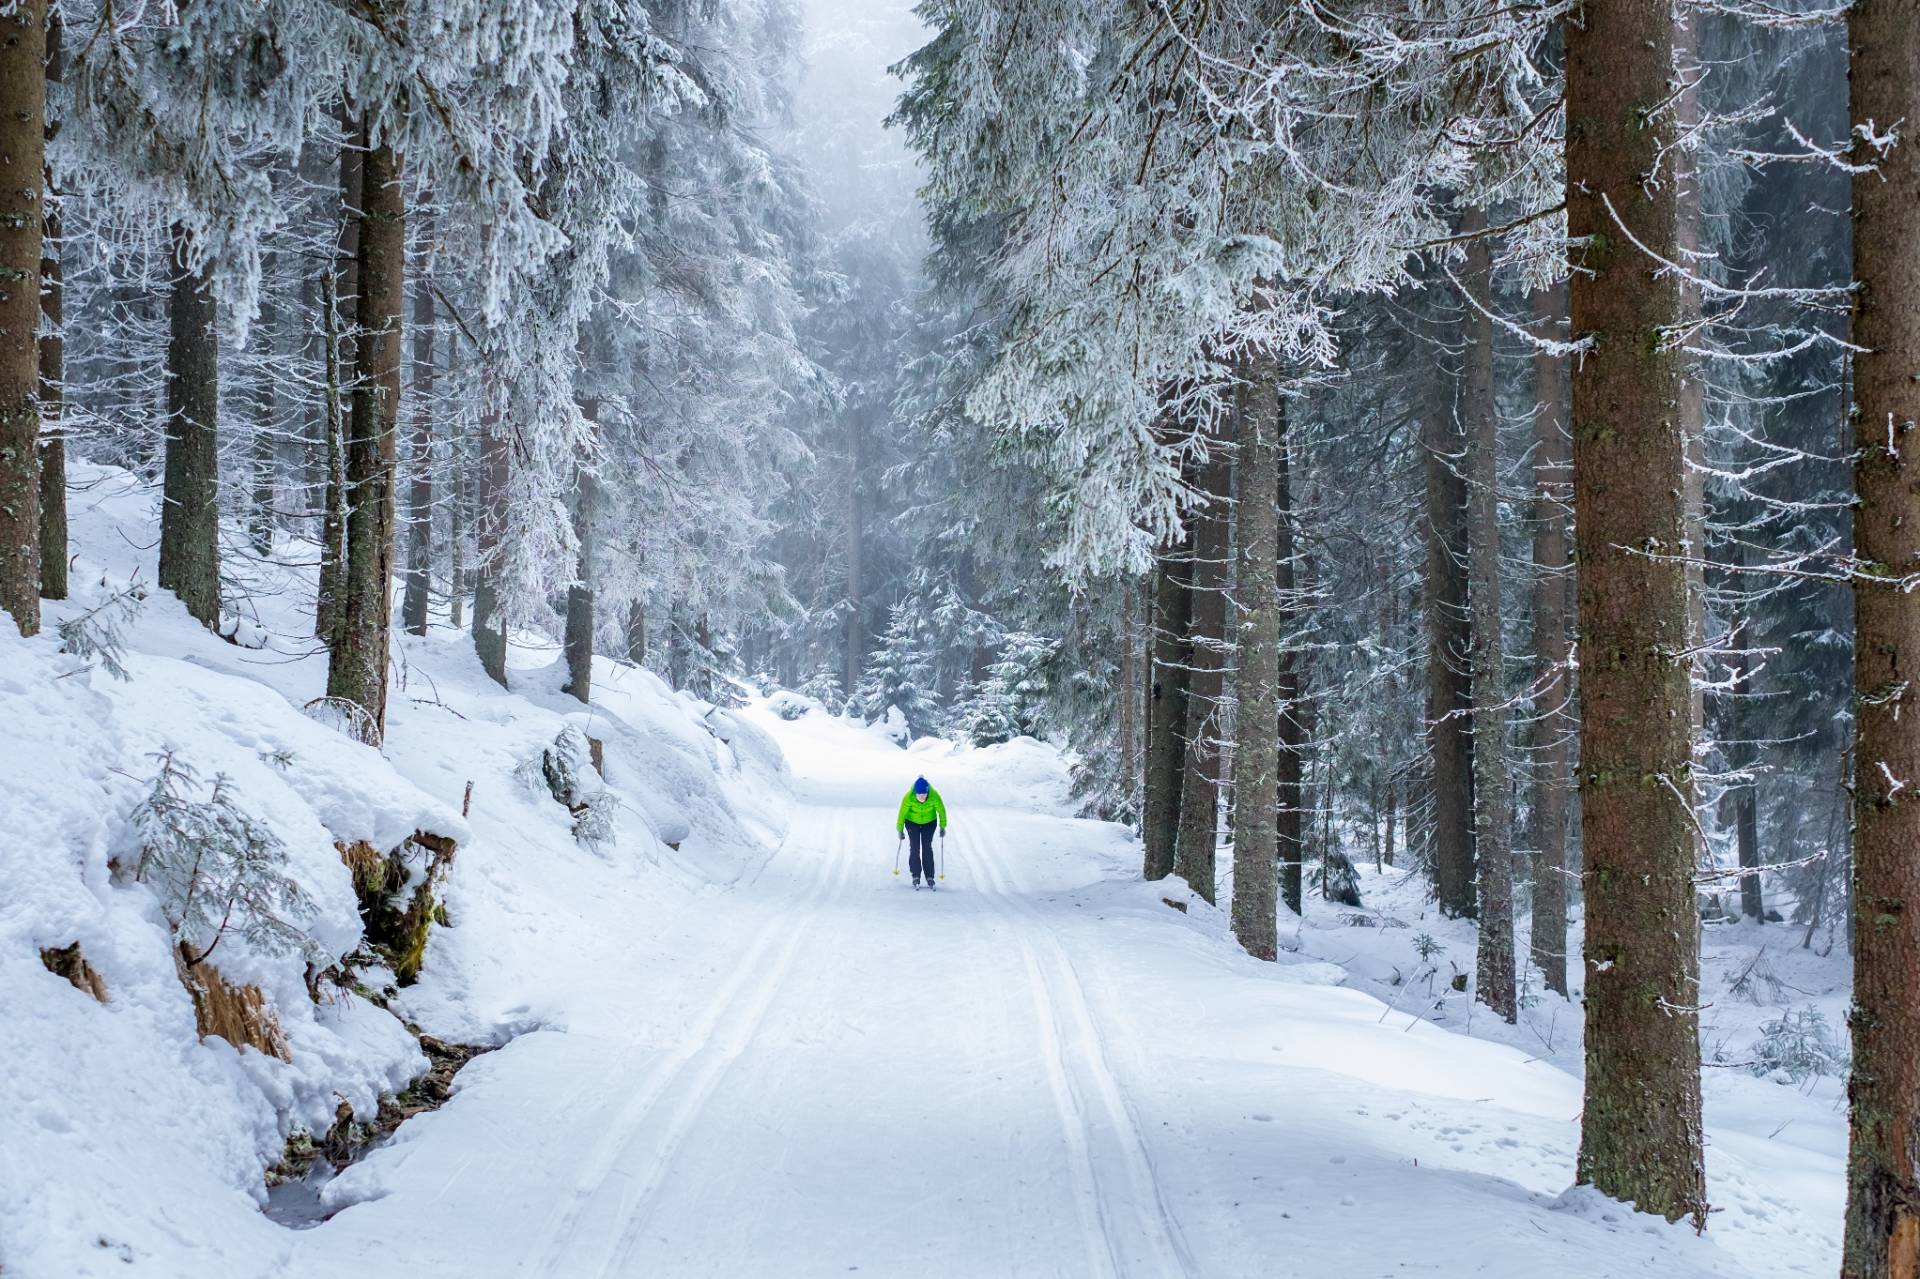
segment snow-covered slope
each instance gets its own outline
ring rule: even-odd
[[[228,557],[242,616],[228,625],[248,647],[206,634],[167,592],[149,590],[123,627],[125,680],[63,649],[57,626],[152,578],[153,494],[123,472],[75,464],[73,600],[48,605],[45,634],[29,642],[0,631],[0,1010],[0,1273],[34,1279],[96,1274],[267,1275],[283,1264],[295,1234],[260,1214],[264,1174],[293,1132],[326,1133],[343,1104],[362,1120],[428,1065],[402,1018],[450,1041],[489,1044],[542,1028],[558,1031],[603,1015],[593,992],[674,939],[660,919],[693,916],[709,886],[748,874],[768,857],[786,822],[787,786],[777,749],[737,716],[674,694],[648,673],[604,662],[594,711],[559,693],[553,655],[519,649],[512,694],[486,680],[457,631],[402,642],[384,753],[359,744],[301,709],[325,689],[325,658],[310,638],[311,547],[285,547],[278,563]],[[230,929],[206,961],[229,987],[259,986],[289,1060],[201,1035],[170,937],[157,875],[136,876],[145,839],[132,818],[168,755],[198,775],[181,792],[204,802],[220,777],[236,809],[285,850],[284,870],[311,901],[299,923],[315,953],[257,945]],[[403,987],[369,954],[351,959],[351,981],[318,974],[360,944],[363,924],[342,845],[392,851],[417,832],[457,842],[418,984]],[[604,742],[613,836],[590,848],[574,839],[572,815],[524,768],[570,724]],[[76,945],[106,1001],[48,970],[41,954]]]
[[[515,648],[512,693],[487,682],[458,632],[402,640],[385,752],[360,746],[301,712],[325,674],[304,629],[308,570],[234,558],[250,604],[238,647],[204,634],[165,593],[148,598],[128,632],[126,683],[59,650],[57,638],[0,641],[0,706],[8,714],[0,820],[0,1265],[9,1279],[119,1274],[261,1277],[816,1275],[963,1276],[1723,1276],[1830,1273],[1836,1261],[1839,1113],[1829,1084],[1801,1093],[1729,1070],[1710,1081],[1711,1192],[1724,1208],[1703,1239],[1569,1189],[1580,1107],[1575,1009],[1540,999],[1520,1028],[1490,1027],[1418,973],[1472,953],[1466,925],[1426,918],[1417,885],[1364,874],[1370,912],[1410,926],[1355,928],[1317,899],[1279,964],[1253,962],[1231,942],[1224,915],[1176,882],[1140,883],[1138,844],[1124,828],[1071,818],[1060,755],[1025,738],[983,751],[925,739],[905,748],[789,694],[728,713],[675,694],[646,672],[601,662],[591,711],[559,693],[555,655],[532,641]],[[291,1061],[198,1036],[153,889],[124,873],[139,844],[126,820],[168,748],[208,779],[225,772],[244,808],[276,833],[315,906],[309,932],[333,956],[355,946],[361,923],[339,842],[387,849],[417,830],[458,840],[418,983],[401,988],[373,962],[309,999],[304,961],[226,941],[213,959],[233,981],[258,983],[278,1016]],[[295,1127],[322,1130],[342,1101],[363,1115],[425,1064],[396,1014],[447,1040],[504,1045],[461,1071],[454,1095],[318,1189],[323,1223],[295,1229],[260,1212],[262,1172]],[[80,468],[77,599],[49,610],[55,620],[85,612],[147,565],[151,497],[119,473]],[[614,834],[590,846],[539,775],[538,758],[571,728],[603,743]],[[914,892],[895,871],[894,805],[920,772],[942,790],[952,817],[940,893]],[[77,942],[106,989],[104,1005],[42,965],[39,952]]]

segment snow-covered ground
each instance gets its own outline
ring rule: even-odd
[[[1801,1092],[1728,1068],[1708,1077],[1714,1219],[1705,1239],[1568,1188],[1578,1139],[1577,1010],[1544,995],[1509,1029],[1444,998],[1450,962],[1472,968],[1468,926],[1433,917],[1416,882],[1364,874],[1368,912],[1409,926],[1358,928],[1317,898],[1279,965],[1250,961],[1230,940],[1223,915],[1174,883],[1142,884],[1129,832],[1069,817],[1061,758],[1030,740],[977,751],[924,740],[904,751],[876,732],[793,702],[717,712],[617,663],[600,663],[591,715],[560,694],[549,651],[518,647],[512,694],[487,683],[456,631],[405,642],[384,757],[301,715],[324,678],[300,619],[303,570],[258,564],[247,649],[204,635],[163,593],[147,600],[129,638],[131,683],[56,652],[56,639],[0,640],[0,706],[8,714],[0,851],[0,1265],[8,1279],[101,1275],[223,1276],[838,1275],[1732,1276],[1830,1273],[1836,1266],[1843,1118],[1830,1080]],[[454,1096],[320,1188],[330,1219],[298,1230],[261,1214],[262,1173],[295,1125],[324,1126],[341,1099],[360,1111],[425,1064],[397,1019],[350,992],[310,1002],[296,962],[235,950],[233,974],[264,986],[289,1033],[291,1064],[196,1037],[150,891],[108,875],[154,750],[168,744],[233,777],[243,799],[283,834],[332,948],[350,945],[358,922],[334,840],[390,840],[422,827],[461,839],[420,983],[394,992],[393,1007],[434,1035],[504,1045],[463,1070]],[[151,499],[116,473],[84,470],[75,504],[84,597],[49,611],[71,617],[146,563]],[[617,836],[595,848],[576,841],[567,810],[514,775],[570,722],[604,742]],[[940,893],[913,892],[894,871],[893,807],[917,772],[942,790],[952,817]],[[36,951],[79,940],[107,984],[104,1006],[41,967]],[[1782,953],[1773,961],[1791,985],[1830,984],[1831,969]],[[1708,979],[1723,982],[1745,938],[1714,933]],[[1728,1003],[1721,1028],[1736,1054],[1760,1018]]]

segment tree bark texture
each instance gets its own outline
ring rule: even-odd
[[[450,625],[457,629],[463,626],[464,597],[466,588],[465,542],[467,520],[466,516],[471,486],[468,474],[470,459],[464,440],[454,439],[448,449],[449,526],[448,533],[448,592]]]
[[[1148,880],[1165,878],[1173,872],[1178,829],[1190,659],[1189,636],[1191,597],[1189,585],[1190,560],[1180,548],[1163,548],[1156,567],[1152,637],[1152,664],[1145,771],[1145,812],[1143,817],[1144,873]]]
[[[1296,651],[1283,651],[1279,658],[1276,848],[1281,899],[1296,916],[1303,912],[1306,801],[1305,774],[1311,714],[1304,701],[1306,690],[1306,654]],[[1293,527],[1291,432],[1283,402],[1279,410],[1275,463],[1276,542],[1274,575],[1282,614],[1282,637],[1297,632],[1304,609]]]
[[[277,449],[276,440],[277,394],[275,376],[261,378],[255,401],[255,424],[251,448],[250,496],[247,510],[250,540],[256,553],[267,556],[273,549],[277,479]],[[259,328],[269,340],[278,332],[278,305],[269,292],[262,300]],[[263,259],[263,275],[271,274],[272,254]]]
[[[68,529],[66,499],[66,455],[64,435],[64,284],[61,264],[59,203],[48,171],[43,167],[45,200],[44,231],[40,257],[42,310],[47,327],[38,348],[40,469],[38,492],[40,595],[44,599],[65,600],[68,595]],[[47,82],[59,83],[64,73],[60,19],[56,13],[49,14],[45,65]],[[51,144],[58,131],[59,123],[49,117],[44,128],[44,138]]]
[[[1536,403],[1534,418],[1533,637],[1536,671],[1534,822],[1539,856],[1534,873],[1530,944],[1532,961],[1541,969],[1548,990],[1567,996],[1568,822],[1574,727],[1570,713],[1569,614],[1572,587],[1566,509],[1571,444],[1566,429],[1567,358],[1537,349],[1534,360]],[[1535,294],[1535,330],[1560,337],[1566,324],[1564,285]]]
[[[415,293],[413,313],[413,384],[410,409],[412,428],[411,471],[407,506],[408,564],[403,598],[402,619],[404,628],[413,635],[426,636],[428,627],[433,553],[432,519],[433,503],[432,419],[436,369],[434,351],[435,302],[433,293],[423,280]]]
[[[1678,256],[1677,199],[1671,181],[1646,182],[1676,147],[1674,25],[1668,0],[1612,0],[1587,4],[1565,22],[1568,219],[1575,269],[1569,290],[1572,334],[1588,346],[1574,366],[1572,385],[1574,525],[1578,572],[1580,758],[1585,914],[1586,1075],[1577,1179],[1651,1214],[1705,1222],[1698,1025],[1698,927],[1693,878],[1696,863],[1687,572],[1675,556],[1687,543],[1682,356],[1668,341],[1683,312],[1679,282],[1629,243],[1620,226],[1669,261]]]
[[[1707,517],[1705,487],[1704,369],[1699,358],[1681,351],[1679,414],[1687,461],[1682,488],[1686,506],[1689,649],[1692,653],[1691,716],[1694,741],[1699,742],[1705,730],[1705,706],[1707,589],[1705,571],[1707,552]],[[1703,73],[1698,64],[1698,15],[1687,5],[1674,6],[1675,63],[1683,84],[1676,100],[1680,128],[1684,134],[1698,130],[1703,112],[1698,87]],[[1673,153],[1676,181],[1676,243],[1680,251],[1675,259],[1699,269],[1703,212],[1697,158],[1683,149]],[[1696,323],[1701,318],[1703,302],[1699,287],[1686,278],[1680,281],[1681,323]]]
[[[625,629],[626,656],[635,666],[644,666],[647,658],[648,646],[648,630],[645,603],[636,597],[628,606]]]
[[[1911,1279],[1920,1273],[1920,694],[1909,662],[1920,664],[1920,596],[1893,583],[1920,569],[1920,469],[1908,461],[1920,448],[1920,324],[1920,239],[1914,232],[1920,206],[1920,0],[1858,0],[1848,11],[1851,117],[1858,131],[1870,123],[1883,136],[1898,125],[1898,144],[1882,149],[1855,135],[1853,160],[1878,170],[1856,173],[1852,185],[1856,291],[1852,318],[1854,407],[1856,434],[1856,735],[1854,753],[1853,1067],[1849,1087],[1851,1136],[1843,1275],[1848,1279]]]
[[[173,228],[169,342],[167,353],[167,409],[157,583],[175,592],[191,616],[209,628],[217,628],[220,618],[220,584],[218,438],[219,376],[217,309],[211,289],[211,264],[192,268],[186,229]]]
[[[1732,803],[1737,862],[1743,873],[1739,879],[1743,915],[1757,923],[1765,920],[1758,827],[1758,782],[1751,779],[1760,760],[1755,734],[1761,731],[1751,708],[1755,695],[1754,682],[1758,669],[1747,627],[1752,619],[1735,617],[1737,646],[1730,661],[1730,678],[1733,686],[1732,741],[1727,747],[1731,769],[1749,774],[1750,779],[1733,787],[1727,794]]]
[[[36,337],[40,318],[45,134],[46,38],[47,0],[17,0],[11,11],[0,15],[0,603],[23,636],[37,634],[40,624],[39,459],[38,362]]]
[[[1199,477],[1205,505],[1193,515],[1191,582],[1191,657],[1175,869],[1194,891],[1211,903],[1216,897],[1215,868],[1226,642],[1227,580],[1232,463],[1228,439],[1216,428]]]
[[[358,310],[362,190],[366,157],[356,129],[349,125],[339,157],[340,222],[336,256],[329,285],[333,302],[323,320],[330,347],[326,412],[326,464],[321,556],[315,633],[332,648],[343,622],[345,601],[347,500],[346,456],[348,431],[341,405],[356,377],[355,318]]]
[[[1465,369],[1462,408],[1466,438],[1469,583],[1471,639],[1474,825],[1479,923],[1475,985],[1476,998],[1509,1024],[1518,1018],[1513,920],[1511,795],[1509,777],[1500,559],[1498,431],[1493,342],[1491,249],[1485,236],[1486,210],[1475,207],[1462,218],[1462,232],[1479,237],[1468,241],[1463,283],[1467,293]]]
[[[1448,378],[1436,378],[1422,426],[1425,479],[1425,543],[1423,603],[1427,643],[1427,735],[1431,769],[1430,857],[1440,911],[1452,917],[1472,917],[1475,912],[1471,690],[1471,631],[1468,614],[1465,532],[1465,485],[1460,471],[1465,456],[1452,409]]]
[[[341,626],[329,666],[328,695],[356,703],[367,713],[376,743],[384,736],[396,535],[396,434],[401,401],[405,263],[404,200],[401,157],[385,144],[368,149],[364,156],[358,283],[356,358],[352,429],[347,460],[348,517]]]
[[[863,425],[859,413],[850,414],[850,469],[848,481],[847,534],[847,591],[848,611],[845,640],[845,694],[852,698],[864,670],[865,610],[863,572],[863,550],[865,517],[863,488],[864,453]]]
[[[1143,638],[1139,630],[1139,601],[1134,582],[1123,581],[1119,592],[1121,621],[1119,638],[1121,645],[1117,741],[1121,792],[1120,801],[1124,809],[1132,809],[1140,797],[1139,759],[1136,754],[1136,721],[1140,706],[1139,683],[1139,649]]]
[[[594,559],[597,480],[590,467],[584,464],[577,470],[574,527],[578,545],[575,578],[568,588],[565,627],[565,655],[569,674],[565,690],[584,703],[589,703],[591,698],[595,624]],[[598,399],[582,399],[582,413],[597,432],[600,411]]]
[[[1238,499],[1236,505],[1237,548],[1235,685],[1237,700],[1232,813],[1234,877],[1231,920],[1235,936],[1250,955],[1265,960],[1276,959],[1276,869],[1279,742],[1275,731],[1280,715],[1280,647],[1283,607],[1275,566],[1278,552],[1276,497],[1279,479],[1277,457],[1283,442],[1282,405],[1272,368],[1255,369],[1239,424]]]
[[[487,675],[506,688],[506,625],[497,586],[499,559],[505,528],[509,459],[508,446],[500,425],[490,411],[483,424],[476,533],[478,563],[473,604],[472,633],[475,650]]]

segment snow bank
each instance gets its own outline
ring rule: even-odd
[[[789,786],[778,747],[742,718],[673,693],[651,675],[609,661],[595,664],[601,696],[590,710],[558,691],[559,675],[526,646],[515,649],[514,691],[501,690],[480,671],[464,635],[449,628],[399,642],[385,751],[358,744],[304,711],[325,688],[325,657],[310,637],[312,547],[292,546],[284,564],[233,561],[241,585],[226,631],[249,635],[245,648],[201,630],[169,593],[150,589],[154,492],[127,473],[77,462],[71,467],[75,597],[47,605],[45,633],[25,641],[0,626],[0,944],[0,1000],[9,1028],[0,1042],[0,1271],[32,1279],[101,1274],[263,1274],[285,1267],[291,1232],[263,1217],[264,1175],[294,1132],[324,1133],[343,1109],[364,1120],[428,1064],[403,1019],[450,1040],[498,1043],[529,1029],[572,1025],[584,992],[617,967],[606,947],[643,910],[665,910],[762,863],[784,830]],[[255,985],[281,1031],[287,1059],[200,1034],[157,885],[136,878],[145,838],[131,819],[168,756],[199,779],[186,789],[203,800],[220,777],[236,809],[285,850],[284,872],[310,900],[305,953],[226,932],[207,962],[230,986]],[[390,852],[419,831],[457,844],[418,984],[402,987],[364,951],[360,905],[340,845]],[[592,847],[576,839],[575,818],[544,789],[525,786],[523,766],[571,725],[604,744],[611,837]],[[98,609],[136,585],[146,597],[97,614],[122,618],[117,679],[107,659],[63,653],[59,624]],[[48,968],[41,953],[74,945],[106,993],[104,1003]],[[328,1187],[335,1206],[378,1192],[376,1175]],[[352,979],[311,979],[346,958]]]
[[[178,660],[128,653],[124,683],[59,652],[53,636],[26,641],[0,634],[0,701],[10,712],[0,763],[6,783],[1,804],[0,1005],[8,1009],[9,1033],[0,1052],[0,1111],[9,1117],[0,1181],[0,1252],[11,1273],[61,1275],[165,1254],[181,1244],[178,1206],[211,1201],[252,1217],[265,1166],[278,1158],[291,1129],[325,1132],[342,1103],[364,1116],[426,1065],[417,1044],[396,1019],[349,991],[327,986],[318,1003],[308,993],[306,955],[257,946],[238,930],[222,934],[209,960],[227,983],[258,985],[286,1040],[290,1061],[197,1035],[195,1009],[177,968],[170,929],[152,884],[135,881],[142,839],[129,820],[166,753],[197,772],[202,796],[217,775],[226,779],[239,806],[285,846],[287,871],[313,902],[304,931],[329,964],[353,950],[362,937],[356,897],[335,841],[367,840],[385,849],[422,830],[459,840],[468,834],[457,813],[407,783],[375,752],[316,724],[269,689]],[[104,1005],[45,969],[40,952],[76,944],[107,992]]]

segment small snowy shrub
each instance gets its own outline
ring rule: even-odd
[[[782,720],[790,721],[798,720],[815,708],[816,703],[804,696],[790,691],[783,690],[773,693],[768,700],[768,709]]]
[[[95,661],[115,679],[126,681],[131,678],[122,661],[125,651],[125,632],[137,616],[146,596],[144,587],[137,584],[109,597],[91,610],[58,624],[61,651],[87,661]]]
[[[1781,1003],[1787,986],[1766,957],[1766,948],[1762,947],[1744,969],[1729,982],[1729,991],[1753,1004],[1765,1006]]]
[[[912,731],[908,720],[898,706],[888,706],[878,725],[883,735],[895,744],[904,747],[912,740]]]
[[[941,714],[937,699],[937,680],[925,625],[912,608],[903,604],[895,607],[880,646],[871,655],[858,687],[847,705],[868,723],[881,720],[896,710],[903,717],[911,736],[932,736],[939,726]],[[888,735],[894,737],[889,724]]]
[[[382,739],[378,723],[369,711],[357,703],[345,698],[322,696],[307,703],[303,709],[309,718],[333,728],[361,744],[379,746]]]
[[[1326,852],[1323,864],[1322,893],[1327,899],[1352,907],[1358,908],[1363,905],[1359,889],[1359,876],[1353,863],[1344,853],[1331,849]]]
[[[1055,656],[1055,644],[1041,636],[1018,632],[1007,635],[1002,655],[990,666],[988,676],[968,697],[960,711],[961,730],[976,745],[984,746],[1004,742],[1018,736],[1039,736],[1043,731],[1045,711],[1050,691],[1049,668]]]
[[[578,842],[597,851],[614,840],[617,799],[599,780],[592,763],[591,746],[582,730],[569,724],[558,733],[552,743],[525,757],[516,767],[514,776],[534,794],[545,792],[568,809],[574,818],[573,832]]]
[[[1847,1050],[1838,1043],[1823,1015],[1817,1008],[1809,1005],[1762,1024],[1760,1037],[1752,1047],[1753,1059],[1748,1069],[1757,1076],[1785,1083],[1802,1084],[1813,1078],[1845,1075],[1850,1065]]]
[[[597,852],[613,842],[616,836],[615,815],[618,803],[612,792],[603,788],[586,796],[574,813],[573,835],[579,843]]]
[[[229,931],[236,931],[255,949],[269,953],[301,952],[311,959],[323,959],[302,926],[315,916],[315,904],[287,872],[287,851],[279,836],[238,807],[226,776],[217,775],[209,788],[203,788],[193,769],[168,751],[153,756],[161,767],[146,796],[128,817],[142,842],[134,878],[153,885],[175,937],[191,948],[195,965],[211,955]]]
[[[845,709],[846,700],[840,679],[836,672],[823,669],[808,677],[800,686],[797,692],[818,702],[831,714],[838,715]]]

